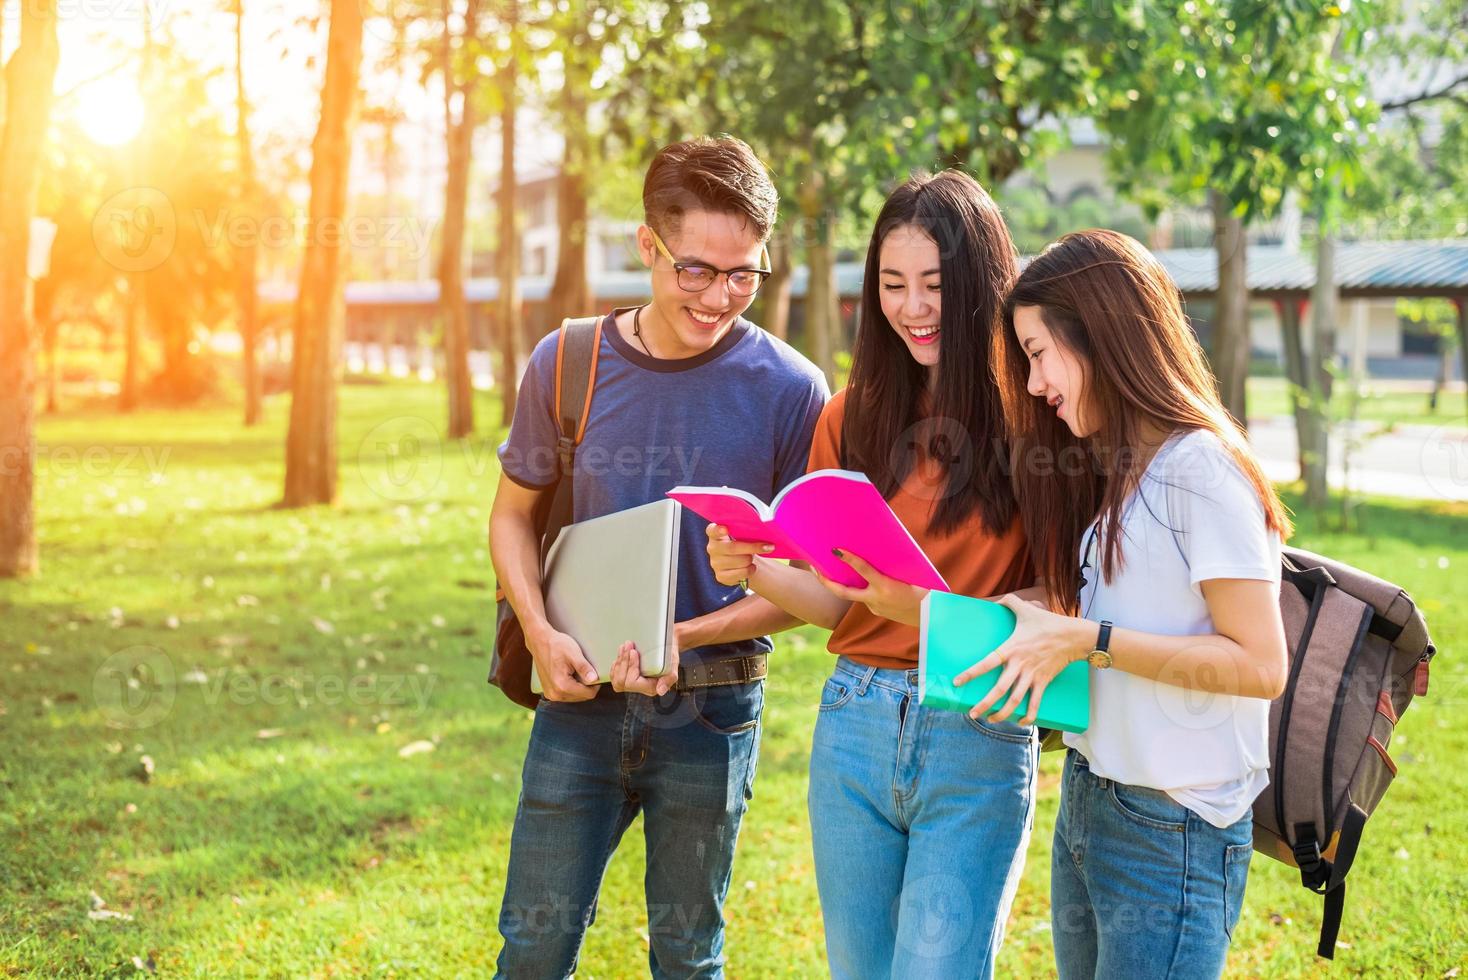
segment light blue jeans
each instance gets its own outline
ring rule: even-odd
[[[1122,784],[1094,775],[1081,755],[1070,749],[1067,755],[1052,858],[1052,927],[1060,980],[1104,978],[1204,980],[1221,975],[1234,926],[1240,915],[1252,849],[1252,815],[1226,829],[1216,828],[1160,791]]]
[[[830,970],[834,979],[990,977],[1020,876],[1033,817],[1038,745],[1033,728],[1010,723],[975,722],[963,713],[923,708],[917,704],[917,671],[868,668],[842,657],[823,690],[810,763],[809,808]]]

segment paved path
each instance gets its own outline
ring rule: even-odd
[[[1384,433],[1376,423],[1357,423],[1354,430],[1360,445],[1351,452],[1350,487],[1358,492],[1422,499],[1468,501],[1468,427],[1403,425]],[[1295,425],[1290,417],[1253,418],[1250,423],[1250,437],[1270,479],[1291,482],[1299,478]],[[1345,433],[1338,429],[1331,441],[1329,478],[1332,488],[1346,486],[1344,467]]]

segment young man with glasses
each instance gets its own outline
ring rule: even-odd
[[[649,964],[654,977],[715,977],[723,975],[723,912],[739,825],[753,789],[769,634],[796,624],[772,605],[718,583],[705,556],[705,522],[685,511],[680,547],[676,639],[665,677],[644,679],[635,670],[601,686],[576,641],[546,622],[532,515],[555,482],[554,332],[531,355],[508,439],[498,450],[503,470],[489,526],[495,572],[522,624],[546,696],[535,715],[525,762],[499,925],[503,940],[497,975],[509,977],[565,977],[573,972],[608,860],[637,813],[644,814]],[[769,272],[766,243],[776,216],[777,194],[763,166],[744,142],[725,136],[680,142],[658,152],[645,177],[638,249],[651,274],[651,302],[610,312],[604,322],[586,431],[574,459],[574,509],[577,522],[655,501],[680,483],[738,487],[766,500],[804,473],[813,427],[830,393],[823,374],[799,353],[742,317]],[[635,931],[623,922],[621,942],[630,961],[639,943]],[[617,575],[617,555],[607,555],[606,575]]]

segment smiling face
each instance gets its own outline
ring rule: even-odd
[[[933,375],[940,356],[940,320],[941,306],[939,249],[933,239],[915,225],[902,225],[892,230],[883,238],[879,253],[879,287],[882,311],[889,324],[903,341],[912,357]]]
[[[644,328],[654,332],[657,355],[670,358],[691,357],[712,349],[728,332],[737,317],[750,307],[755,296],[737,296],[730,292],[726,276],[718,276],[703,292],[687,292],[680,286],[674,265],[658,250],[650,229],[646,225],[637,230],[642,261],[651,267],[652,302],[643,317]],[[662,237],[675,261],[700,264],[720,269],[760,269],[764,246],[747,220],[736,214],[695,209],[685,212],[677,226]]]
[[[1029,362],[1027,389],[1031,395],[1044,399],[1077,438],[1085,438],[1095,433],[1100,426],[1092,422],[1093,412],[1089,403],[1086,380],[1088,366],[1083,357],[1073,352],[1056,338],[1042,317],[1040,308],[1036,306],[1017,306],[1014,311],[1013,321],[1016,337]]]

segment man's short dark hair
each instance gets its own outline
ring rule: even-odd
[[[645,220],[658,234],[667,235],[677,231],[684,213],[699,209],[736,215],[748,220],[760,242],[767,240],[777,216],[778,194],[765,167],[747,144],[733,136],[723,135],[716,137],[701,137],[670,144],[656,154],[646,174],[643,189]]]

